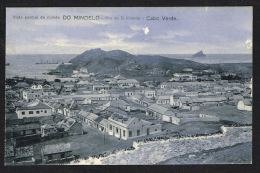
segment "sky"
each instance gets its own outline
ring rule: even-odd
[[[105,51],[114,50],[122,50],[134,54],[194,54],[201,50],[206,54],[252,54],[252,7],[190,7],[136,8],[87,8],[6,8],[6,54],[79,54],[91,49],[100,48]],[[163,20],[164,17],[168,17],[174,20]],[[85,20],[74,17],[76,16],[82,16]],[[126,18],[132,16],[132,20]]]

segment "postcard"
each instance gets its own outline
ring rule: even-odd
[[[252,164],[252,31],[253,7],[246,7],[181,7],[89,8],[85,7],[53,8],[6,8],[6,63],[5,90],[6,94],[5,113],[6,124],[5,131],[5,166],[22,165],[172,165],[207,164]]]

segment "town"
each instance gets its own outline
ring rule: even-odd
[[[181,71],[173,74],[171,78],[164,82],[152,81],[139,82],[136,78],[127,78],[119,73],[98,75],[89,71],[85,66],[73,71],[71,77],[75,80],[65,81],[57,78],[53,81],[48,81],[44,79],[19,77],[6,78],[6,124],[5,165],[23,165],[68,163],[76,159],[92,157],[102,153],[112,153],[119,149],[133,150],[132,144],[136,141],[198,135],[207,135],[219,133],[221,125],[229,125],[240,126],[252,124],[252,86],[252,79],[242,79],[234,73],[219,72],[211,69],[197,70],[190,68],[185,68]],[[155,68],[149,75],[157,74],[159,70]]]

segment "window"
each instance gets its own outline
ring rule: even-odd
[[[116,133],[118,133],[118,128],[116,126]]]
[[[33,111],[29,111],[29,114],[33,114]]]
[[[36,111],[36,114],[40,114],[40,111]]]
[[[154,130],[157,131],[157,129]]]
[[[140,130],[137,130],[137,136],[140,136]]]
[[[48,155],[48,160],[52,160],[52,155]]]
[[[65,153],[61,153],[61,158],[65,158]]]
[[[47,110],[44,110],[44,113],[47,113]]]
[[[125,136],[125,130],[123,130],[123,136]]]
[[[129,131],[129,137],[132,137],[132,131]]]
[[[110,130],[112,130],[112,125],[110,125]]]
[[[22,112],[22,115],[25,115],[25,112]]]
[[[43,112],[43,110],[40,111]]]

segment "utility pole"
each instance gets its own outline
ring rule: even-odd
[[[105,135],[106,137],[106,129],[104,129],[104,146],[106,142]]]

